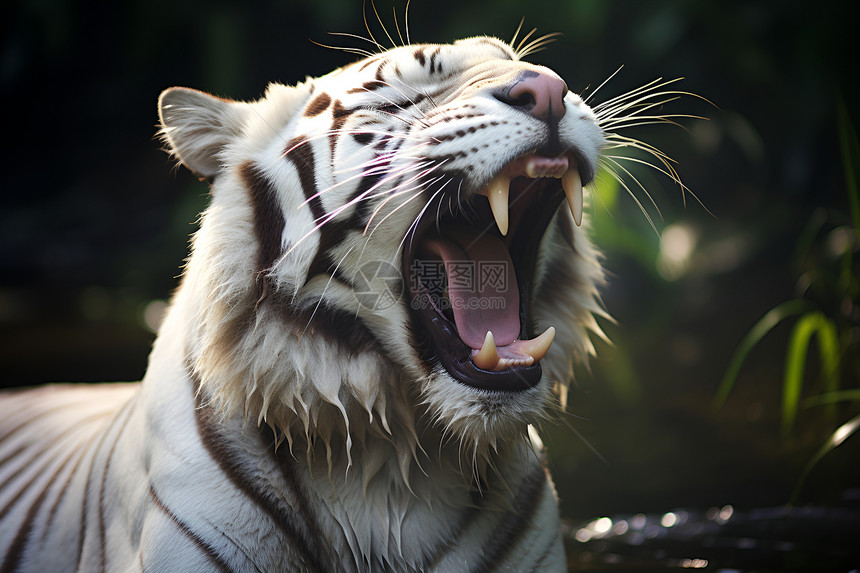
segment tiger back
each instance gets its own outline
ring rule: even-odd
[[[583,187],[593,180],[606,134],[594,112],[552,70],[522,61],[523,53],[494,38],[478,37],[444,45],[398,46],[297,86],[271,84],[258,102],[229,101],[185,88],[169,88],[158,101],[163,137],[171,154],[210,185],[211,201],[192,240],[191,254],[140,384],[52,386],[2,395],[0,430],[0,571],[545,571],[565,569],[557,504],[534,426],[564,402],[573,362],[592,354],[588,330],[599,334],[597,290],[603,280],[597,256],[588,240]]]

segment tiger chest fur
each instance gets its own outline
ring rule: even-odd
[[[596,330],[596,290],[603,277],[583,223],[583,186],[593,180],[605,136],[593,112],[553,70],[521,61],[519,54],[502,41],[484,37],[449,44],[398,47],[296,86],[270,85],[259,102],[233,102],[181,87],[166,90],[158,101],[164,140],[182,164],[211,183],[211,201],[193,238],[192,253],[140,385],[106,387],[57,386],[3,397],[13,415],[3,421],[0,541],[3,571],[143,570],[152,571],[418,571],[565,570],[557,504],[532,425],[563,401],[573,362],[591,353],[587,330]]]

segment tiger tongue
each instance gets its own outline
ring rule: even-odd
[[[513,265],[507,249],[500,238],[465,227],[446,230],[446,236],[432,239],[425,245],[427,249],[441,257],[444,264],[448,282],[448,294],[458,334],[464,343],[474,349],[482,348],[487,332],[492,331],[497,345],[502,346],[515,342],[520,332],[518,287]]]

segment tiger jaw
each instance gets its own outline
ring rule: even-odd
[[[415,239],[408,244],[404,254],[404,268],[410,275],[413,316],[423,329],[423,346],[426,354],[434,356],[454,379],[469,386],[483,390],[515,392],[530,389],[540,382],[542,374],[540,362],[552,345],[556,330],[551,326],[538,336],[532,330],[531,293],[538,247],[549,223],[562,200],[566,199],[576,226],[582,222],[582,180],[575,154],[569,153],[554,157],[529,153],[513,159],[484,187],[475,192],[473,203],[478,215],[474,220],[448,212],[437,221],[434,214],[419,221]],[[444,273],[445,289],[432,285],[419,274],[421,264],[434,261]],[[494,277],[481,271],[497,266],[499,274]],[[457,266],[467,268],[473,274],[464,278]],[[495,277],[497,285],[484,284]],[[583,174],[590,181],[591,173]]]

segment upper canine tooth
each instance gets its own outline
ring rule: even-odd
[[[484,370],[493,370],[498,364],[500,360],[496,347],[493,335],[491,331],[488,331],[485,337],[485,340],[481,349],[478,353],[473,356],[473,361],[476,366]]]
[[[572,214],[576,225],[580,226],[582,221],[583,203],[583,192],[581,180],[578,170],[573,168],[565,172],[562,176],[562,185]]]
[[[520,346],[519,351],[530,356],[537,362],[543,359],[551,346],[556,332],[555,328],[551,326],[541,335],[531,340],[525,342]]]
[[[493,216],[502,235],[506,235],[508,230],[509,223],[508,206],[509,199],[510,179],[504,175],[500,174],[490,181],[487,187],[487,195]]]

